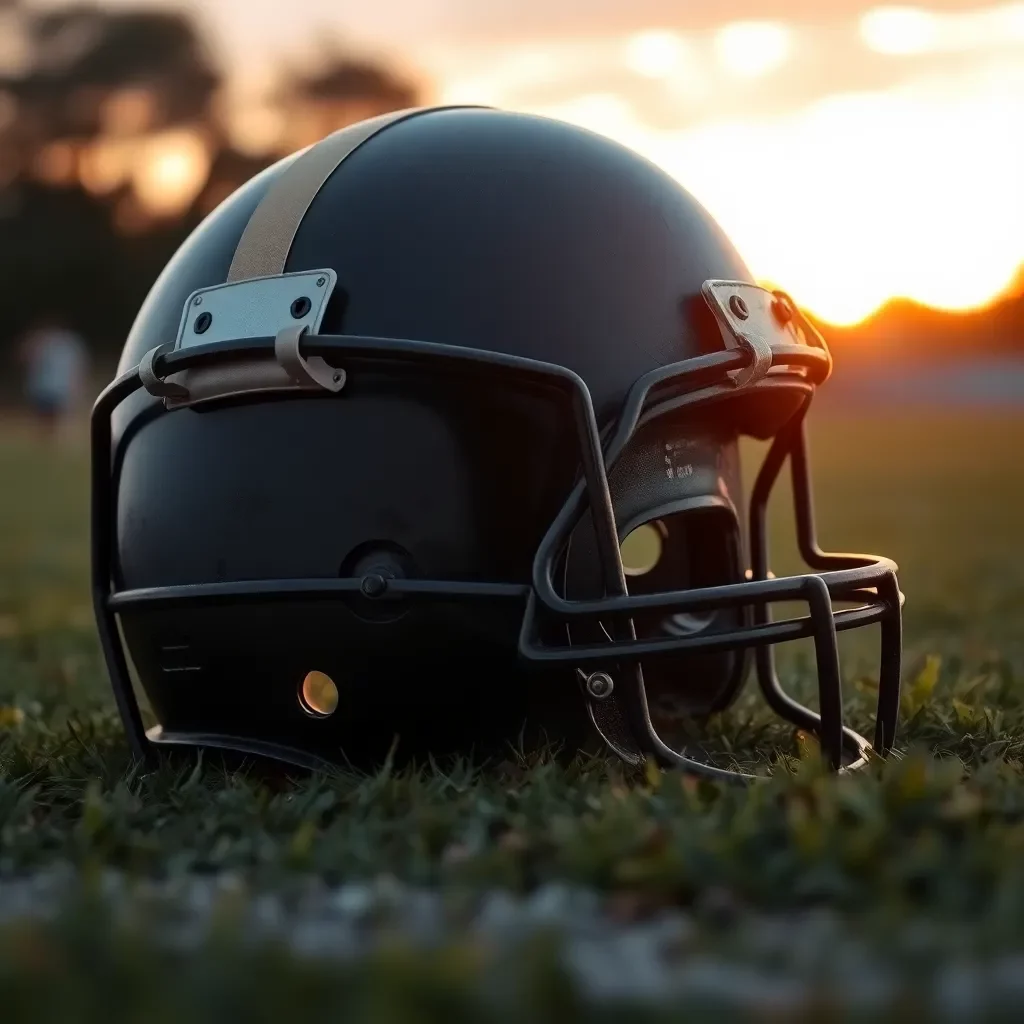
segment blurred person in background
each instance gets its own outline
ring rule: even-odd
[[[44,435],[50,439],[59,437],[69,424],[84,399],[89,360],[88,349],[82,337],[58,314],[49,314],[37,320],[23,339],[21,354],[26,368],[25,385],[25,396]]]

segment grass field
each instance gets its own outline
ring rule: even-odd
[[[462,764],[421,772],[274,780],[204,761],[133,774],[101,668],[87,592],[86,452],[80,447],[46,451],[21,431],[0,436],[0,1015],[5,1021],[368,1020],[392,1023],[471,1021],[1017,1019],[1024,990],[1024,624],[1024,418],[1000,414],[898,418],[831,414],[812,424],[821,539],[827,547],[885,553],[898,560],[907,601],[904,712],[898,756],[854,778],[825,778],[810,755],[750,790],[693,784],[671,775],[628,779],[615,764],[581,761],[566,770],[540,758],[479,771]],[[751,736],[797,752],[788,731],[772,726],[752,695],[714,727],[717,739],[746,759]],[[867,630],[843,644],[851,718],[867,726],[878,636]],[[784,501],[776,517],[777,571],[795,568]],[[805,649],[782,658],[788,686],[811,686]]]

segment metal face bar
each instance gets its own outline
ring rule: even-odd
[[[535,629],[526,631],[519,650],[530,661],[603,667],[625,659],[653,659],[686,652],[697,653],[711,653],[743,647],[758,647],[814,637],[819,627],[818,620],[813,615],[779,621],[770,621],[735,630],[693,636],[622,640],[613,642],[553,647],[541,644]],[[837,631],[860,627],[883,621],[889,612],[887,605],[880,604],[859,609],[829,613]],[[804,579],[801,598],[806,601],[810,588],[819,578],[810,575]]]
[[[821,552],[816,542],[808,472],[804,425],[805,407],[778,436],[763,463],[752,494],[750,509],[750,531],[753,577],[764,580],[768,575],[767,506],[772,486],[786,457],[791,460],[799,548],[809,564],[846,568],[866,560],[867,556],[851,555],[831,555]],[[879,614],[872,621],[881,621],[883,649],[876,731],[876,751],[882,755],[892,748],[898,714],[901,661],[901,619],[902,597],[896,582],[895,566],[878,561],[883,573],[873,581],[880,605]],[[835,723],[825,726],[820,716],[792,700],[783,690],[775,668],[774,651],[769,647],[759,647],[755,655],[757,677],[764,697],[772,710],[803,728],[821,735],[824,729],[831,728],[833,749]],[[828,693],[822,687],[819,667],[819,698],[823,713],[841,698],[841,691],[831,686]],[[755,623],[760,626],[771,622],[767,604],[760,603],[755,606]],[[824,573],[821,578],[827,580],[833,573]],[[839,626],[839,615],[833,619]]]
[[[133,689],[117,622],[109,601],[112,576],[113,522],[111,475],[112,454],[111,441],[111,418],[114,407],[141,386],[137,370],[119,378],[106,388],[95,403],[90,422],[91,446],[91,513],[90,530],[92,599],[100,642],[111,680],[115,701],[124,724],[130,749],[137,760],[144,763],[149,760],[151,746],[146,736],[138,701]]]
[[[794,442],[793,431],[795,423],[805,415],[806,405],[776,437],[763,462],[751,494],[749,514],[749,532],[751,551],[752,574],[754,581],[768,580],[767,506],[774,485]],[[766,702],[775,713],[807,731],[820,735],[822,730],[821,716],[791,698],[783,689],[775,668],[774,651],[766,646],[755,651],[755,666],[758,682]],[[771,624],[767,604],[762,602],[754,605],[754,623],[757,628]]]
[[[365,595],[363,578],[332,578],[253,580],[160,587],[121,591],[111,595],[107,604],[114,610],[175,604],[221,603],[238,601],[253,603],[271,602],[289,597],[307,600],[325,599],[330,600],[347,597],[396,598],[412,597],[441,600],[467,599],[523,602],[529,589],[526,585],[512,584],[378,578],[380,590],[372,595]]]
[[[902,646],[902,597],[895,572],[890,572],[879,588],[879,596],[885,598],[889,610],[881,625],[881,639],[878,706],[874,745],[877,752],[884,757],[888,755],[894,745],[897,731],[901,693]]]

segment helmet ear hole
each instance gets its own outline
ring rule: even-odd
[[[659,519],[637,526],[620,543],[620,554],[625,575],[629,577],[640,577],[656,570],[664,554],[667,531],[663,523]]]
[[[648,539],[656,532],[661,542],[661,558],[646,574],[627,575],[627,591],[632,595],[699,589],[739,582],[743,579],[739,525],[733,508],[703,500],[688,507],[659,515],[657,519],[632,529],[626,540],[646,527]],[[740,685],[746,660],[743,652],[729,651],[720,653],[696,654],[678,662],[656,661],[642,665],[650,703],[657,709],[688,714],[709,714],[732,702]],[[633,616],[638,638],[681,637],[740,629],[746,618],[742,609],[724,608],[711,610],[699,609],[667,613],[659,611]]]
[[[632,596],[687,591],[741,582],[744,578],[740,525],[736,508],[719,494],[704,493],[681,498],[677,495],[635,516],[624,525],[620,547],[628,593]],[[653,659],[641,663],[652,712],[664,711],[671,714],[706,715],[730,705],[740,688],[747,664],[746,651],[730,651],[686,654],[672,659]],[[638,639],[682,637],[738,630],[747,623],[748,614],[741,608],[697,609],[668,613],[660,610],[633,614],[633,621]],[[574,533],[565,561],[565,591],[570,600],[600,596],[599,565],[591,528]],[[602,642],[607,638],[598,624],[582,622],[573,625],[569,634],[573,643]]]
[[[737,582],[743,578],[740,556],[739,524],[733,509],[709,497],[686,503],[686,507],[662,511],[654,518],[632,527],[621,544],[629,594],[647,594],[703,588]],[[691,617],[704,616],[705,612],[692,612]],[[632,571],[625,566],[627,558],[633,565]]]

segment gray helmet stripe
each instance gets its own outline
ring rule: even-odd
[[[282,274],[297,230],[312,201],[333,172],[354,150],[387,126],[416,112],[404,110],[387,114],[341,129],[305,150],[272,185],[251,216],[237,245],[228,274],[228,283],[258,277]]]
[[[391,125],[421,114],[454,107],[420,107],[392,112],[340,129],[303,151],[270,187],[252,214],[237,245],[227,277],[227,283],[284,273],[288,255],[302,220],[319,191],[341,163],[365,142]]]

